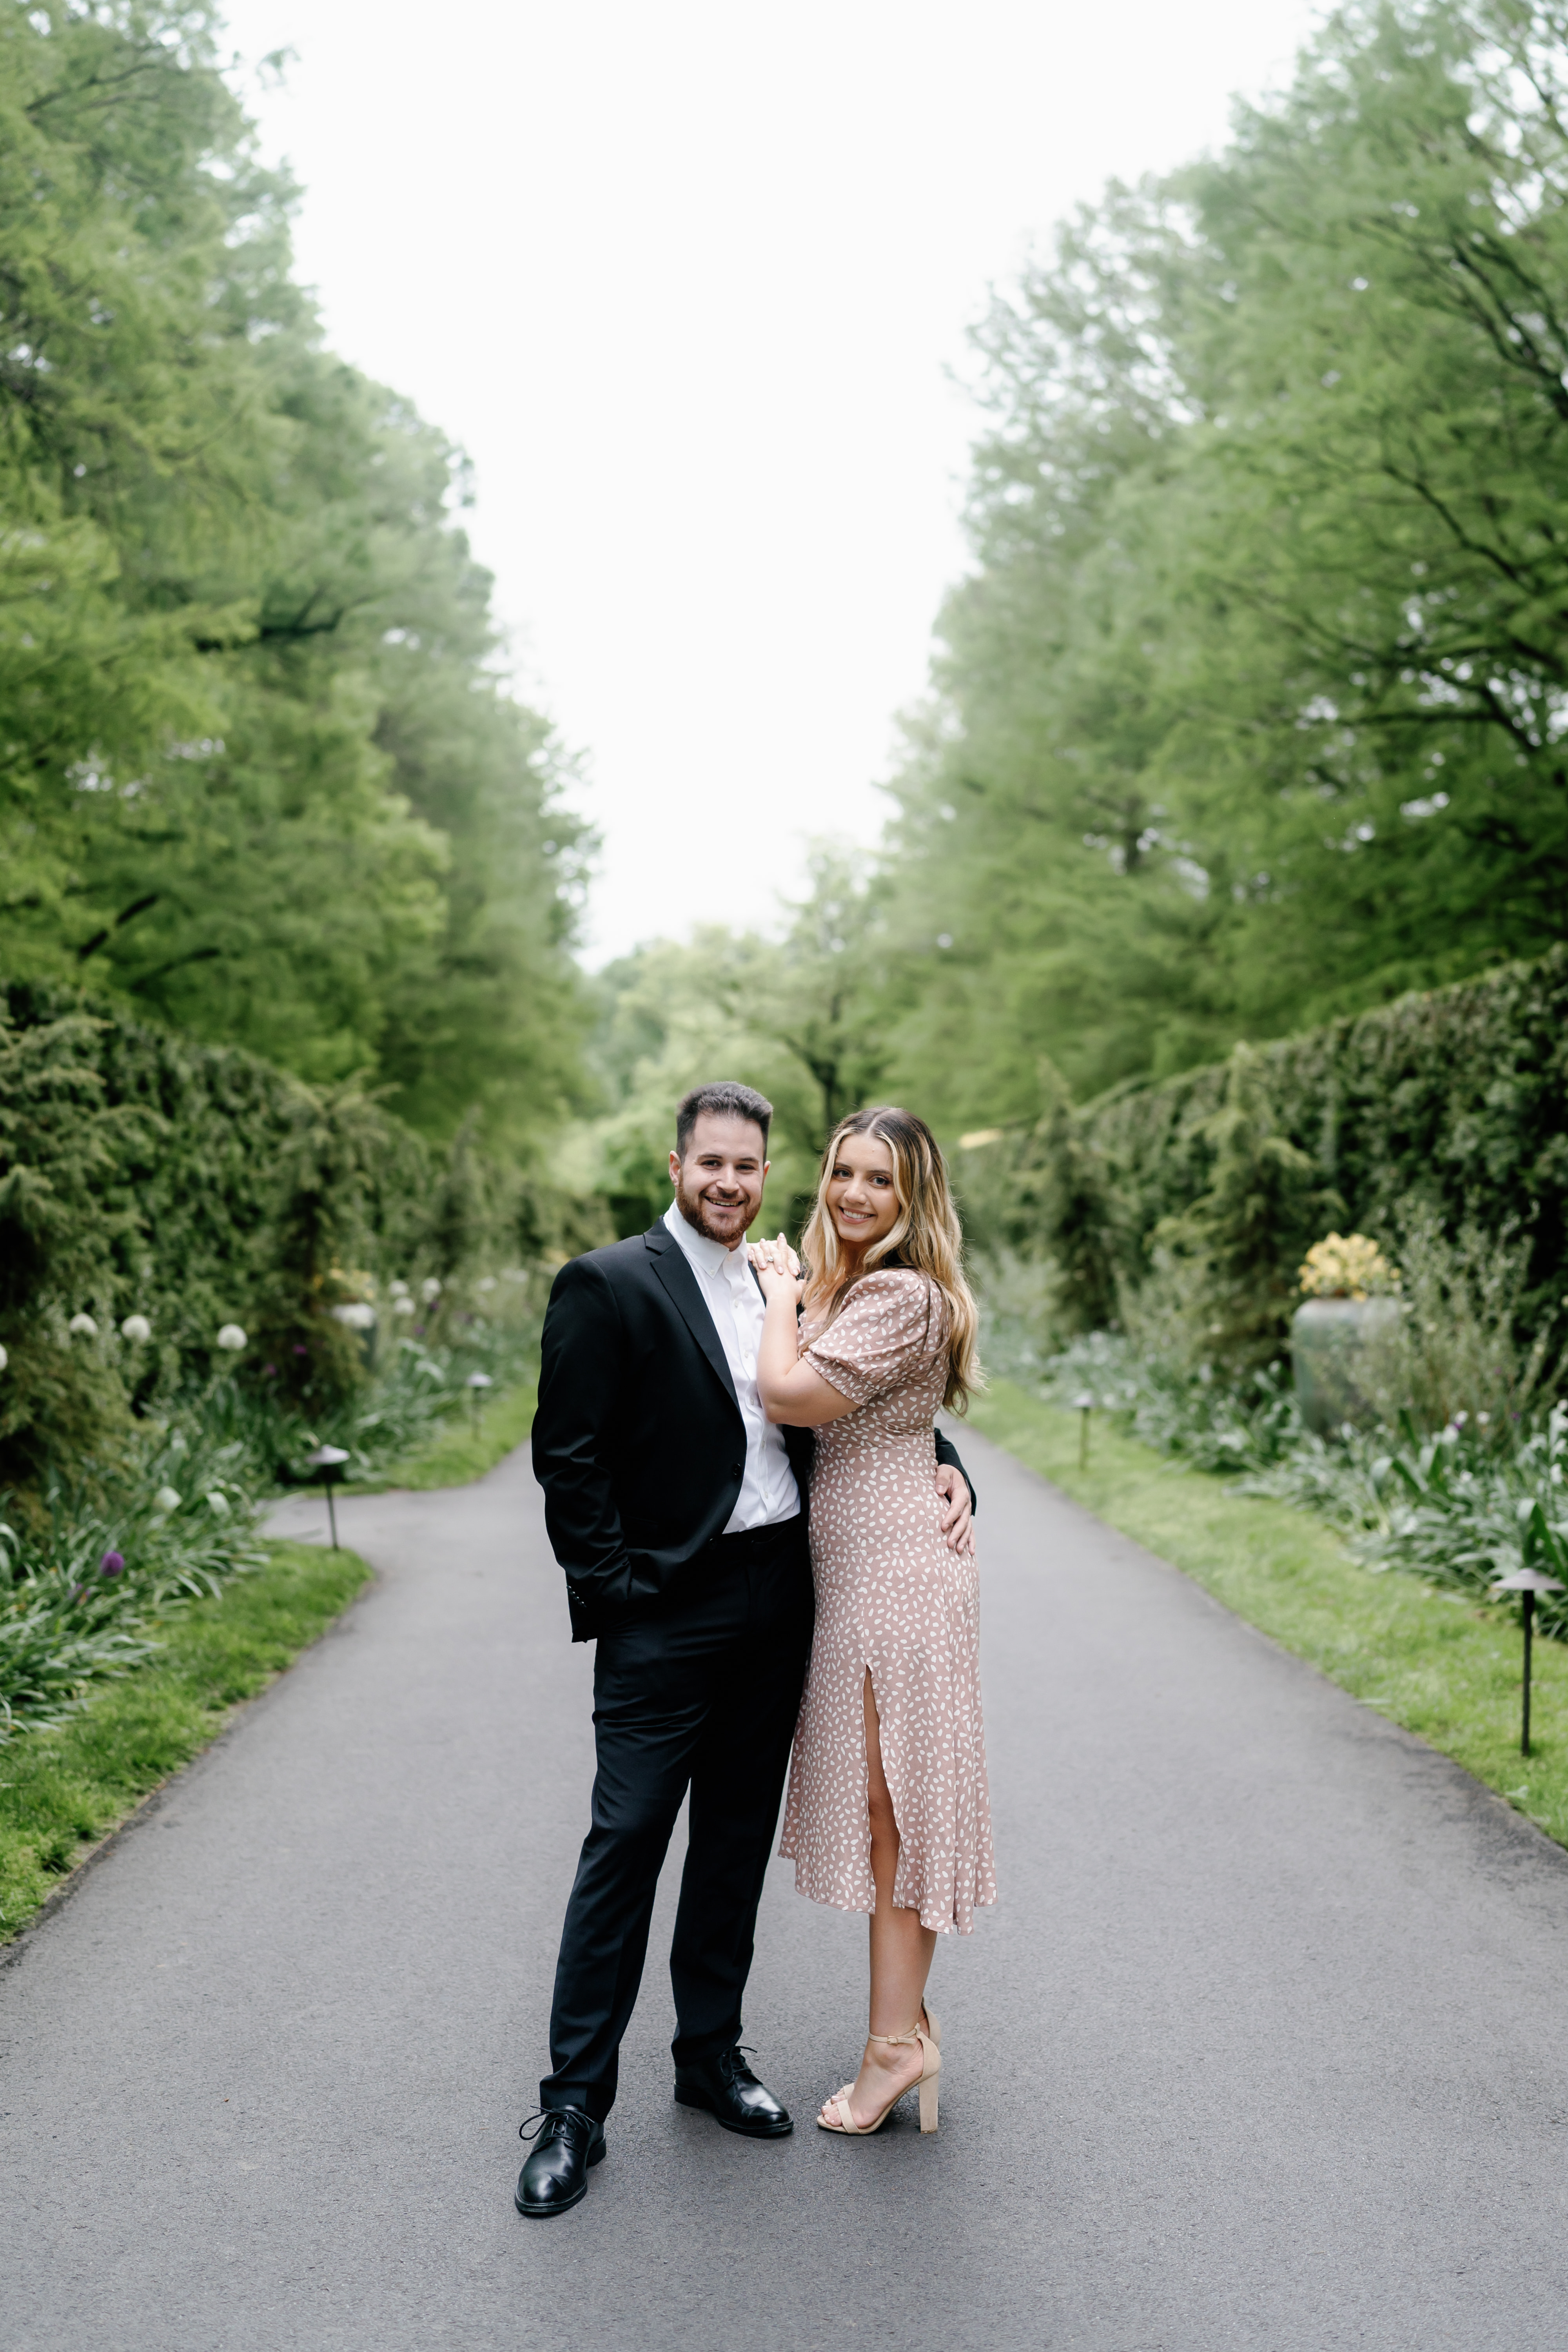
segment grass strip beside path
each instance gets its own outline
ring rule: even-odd
[[[449,1416],[425,1446],[392,1465],[377,1485],[378,1488],[430,1491],[468,1484],[487,1474],[529,1436],[537,1404],[537,1380],[531,1379],[500,1391],[482,1404],[476,1417],[468,1409]],[[368,1491],[366,1486],[356,1484],[352,1491]]]
[[[1538,1640],[1534,1649],[1531,1758],[1520,1756],[1521,1633],[1516,1616],[1398,1571],[1372,1572],[1352,1562],[1328,1525],[1287,1505],[1230,1493],[1223,1478],[1187,1469],[1120,1433],[1099,1412],[1094,1417],[1088,1469],[1079,1468],[1079,1416],[1000,1380],[971,1407],[974,1426],[1102,1519],[1186,1573],[1221,1602],[1369,1706],[1458,1761],[1561,1843],[1568,1844],[1568,1645]]]
[[[18,1736],[0,1747],[0,1944],[15,1937],[75,1865],[148,1795],[217,1737],[237,1705],[257,1695],[328,1628],[369,1578],[367,1564],[352,1553],[276,1540],[267,1567],[227,1584],[222,1595],[174,1611],[152,1631],[164,1647],[149,1664],[104,1687],[57,1730]]]

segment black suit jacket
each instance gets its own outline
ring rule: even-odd
[[[543,1327],[539,1400],[531,1444],[534,1472],[544,1490],[547,1530],[556,1557],[566,1574],[574,1640],[592,1640],[605,1624],[657,1603],[686,1563],[725,1527],[735,1507],[745,1468],[745,1428],[723,1349],[693,1270],[661,1220],[642,1234],[570,1260],[555,1276]],[[814,1444],[813,1432],[784,1427],[783,1439],[805,1503]],[[963,1468],[951,1442],[938,1431],[937,1457]]]

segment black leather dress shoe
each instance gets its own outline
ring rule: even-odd
[[[676,2069],[674,2095],[676,2103],[710,2111],[724,2128],[749,2137],[782,2137],[794,2131],[791,2115],[752,2073],[742,2054],[742,2045],[736,2045],[710,2059]]]
[[[542,2110],[531,2132],[527,2122],[520,2129],[520,2136],[536,2142],[521,2172],[514,2198],[518,2211],[529,2217],[547,2218],[573,2208],[586,2195],[588,2168],[601,2160],[606,2151],[603,2126],[579,2107]]]

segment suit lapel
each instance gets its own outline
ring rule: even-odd
[[[716,1327],[687,1256],[660,1221],[643,1236],[659,1280],[738,1411],[739,1402],[731,1371]]]

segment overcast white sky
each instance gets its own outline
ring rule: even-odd
[[[730,0],[231,0],[230,39],[246,58],[295,50],[282,90],[252,97],[269,155],[288,157],[307,189],[297,247],[337,351],[406,394],[469,450],[478,472],[472,533],[511,635],[518,691],[547,710],[589,764],[581,803],[605,838],[585,942],[591,962],[705,919],[769,923],[810,835],[876,838],[897,709],[922,692],[936,605],[964,558],[957,515],[974,413],[948,379],[986,294],[1079,199],[1223,140],[1230,94],[1278,83],[1317,10],[1303,0],[1124,0],[1110,7],[1041,0],[802,0],[768,9]]]

